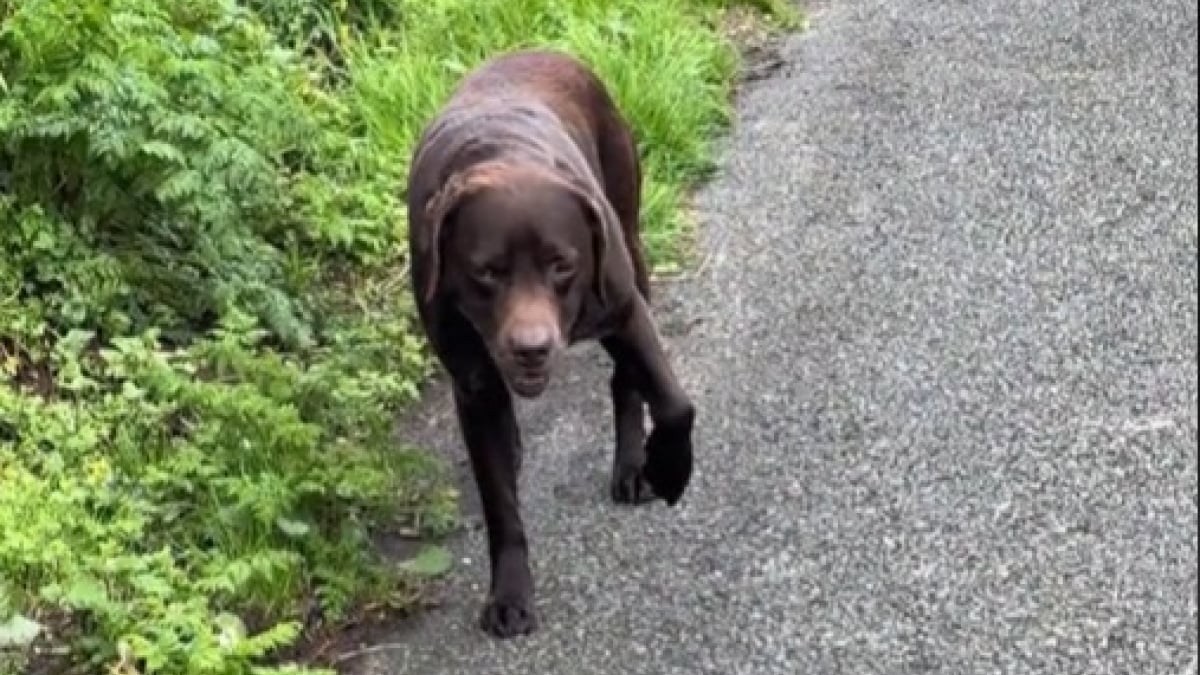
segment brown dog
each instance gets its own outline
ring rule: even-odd
[[[583,63],[563,53],[521,50],[494,59],[467,76],[423,134],[414,153],[407,193],[412,283],[422,323],[437,356],[451,376],[460,429],[469,454],[486,521],[491,569],[490,593],[481,616],[482,629],[502,638],[534,631],[533,585],[517,492],[521,442],[509,392],[532,399],[543,392],[565,347],[582,340],[598,338],[615,364],[611,382],[616,439],[610,491],[615,502],[639,503],[660,497],[673,506],[681,497],[691,476],[694,406],[671,371],[649,311],[649,282],[638,230],[641,171],[633,136],[601,82]],[[647,440],[643,425],[643,403],[648,404],[654,427]]]

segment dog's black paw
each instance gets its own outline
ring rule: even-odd
[[[617,465],[613,470],[610,485],[610,494],[613,501],[619,504],[637,505],[654,501],[658,496],[644,475],[640,467],[628,465]]]
[[[693,457],[690,424],[670,427],[657,426],[650,435],[646,444],[646,464],[641,473],[655,493],[666,501],[668,505],[675,505],[681,498],[686,489],[691,477],[693,465]]]
[[[527,635],[535,631],[539,625],[532,607],[531,599],[503,600],[489,599],[485,604],[480,616],[480,627],[486,632],[496,638],[507,639],[522,635]]]

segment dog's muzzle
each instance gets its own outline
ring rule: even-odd
[[[543,324],[531,324],[519,327],[511,332],[505,346],[507,353],[506,379],[515,393],[526,398],[532,398],[541,394],[548,385],[553,362],[558,350],[558,339],[554,328]]]

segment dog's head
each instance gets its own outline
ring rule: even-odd
[[[439,295],[452,302],[480,334],[509,387],[519,396],[533,398],[545,390],[555,365],[567,345],[568,334],[589,293],[605,299],[604,271],[613,233],[612,212],[604,197],[557,173],[523,166],[494,163],[479,165],[450,179],[427,205],[427,221],[431,227],[425,284],[425,301]]]

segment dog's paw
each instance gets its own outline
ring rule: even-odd
[[[619,504],[637,505],[654,501],[658,496],[644,475],[640,467],[628,465],[619,465],[614,468],[610,483],[610,494],[613,501]]]
[[[675,505],[680,499],[685,491],[690,480],[693,466],[693,457],[690,425],[680,427],[656,427],[649,436],[646,445],[646,464],[642,471],[643,476],[655,493],[666,501],[668,505]]]
[[[481,629],[496,638],[507,639],[522,635],[527,635],[537,630],[538,624],[530,599],[504,600],[489,599],[485,604],[480,616],[480,625]]]

